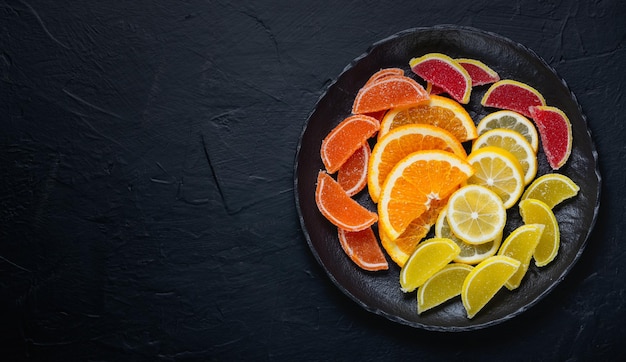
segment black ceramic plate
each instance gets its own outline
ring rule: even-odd
[[[562,280],[581,255],[594,224],[599,206],[600,182],[596,151],[579,104],[564,82],[547,63],[526,47],[498,35],[470,28],[450,26],[410,29],[376,43],[364,54],[349,64],[318,102],[302,133],[295,162],[295,197],[302,227],[312,253],[335,285],[365,309],[400,323],[430,330],[449,331],[473,330],[497,324],[514,317],[538,302]],[[341,121],[350,114],[352,104],[358,90],[374,72],[382,68],[397,67],[404,69],[406,74],[421,82],[409,69],[408,63],[411,58],[431,52],[442,52],[454,58],[471,58],[480,60],[499,73],[501,79],[512,79],[529,84],[543,94],[548,105],[558,107],[567,114],[572,124],[574,143],[569,161],[558,172],[569,176],[581,189],[576,197],[556,206],[554,210],[561,232],[561,247],[555,260],[546,267],[537,268],[532,263],[520,287],[516,291],[501,290],[489,304],[471,320],[467,317],[459,297],[418,316],[416,309],[416,293],[403,293],[399,286],[399,268],[389,259],[390,270],[382,272],[365,272],[351,262],[341,249],[337,236],[337,229],[318,212],[314,197],[317,173],[323,166],[319,154],[322,139]],[[494,110],[481,107],[480,101],[488,86],[473,88],[470,104],[466,107],[475,122]],[[508,210],[508,220],[505,236],[522,223],[517,206]],[[358,202],[375,212],[375,207],[365,190],[354,197]],[[551,172],[540,145],[538,176]]]

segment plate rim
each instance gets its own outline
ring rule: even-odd
[[[319,265],[327,276],[338,289],[365,310],[396,323],[430,331],[447,332],[464,332],[482,329],[497,325],[513,319],[534,306],[542,300],[558,286],[567,276],[577,263],[585,249],[591,235],[595,228],[600,207],[602,184],[602,177],[600,173],[599,156],[587,118],[580,103],[571,89],[557,71],[533,50],[524,45],[497,33],[480,29],[474,27],[449,24],[442,24],[432,26],[407,28],[372,43],[367,50],[349,62],[335,78],[325,86],[310,112],[307,116],[299,136],[295,154],[293,170],[294,182],[294,197],[300,225],[310,250]],[[312,241],[306,226],[302,211],[298,189],[299,185],[298,170],[303,138],[308,128],[311,118],[316,111],[317,107],[331,89],[345,73],[354,68],[356,64],[366,57],[377,47],[404,36],[426,31],[449,31],[451,30],[473,33],[486,37],[492,37],[515,48],[528,53],[539,62],[557,78],[565,88],[577,108],[582,120],[586,133],[590,140],[591,153],[595,167],[593,171],[598,183],[598,187],[595,194],[596,202],[593,208],[592,220],[584,239],[572,260],[552,283],[528,303],[500,318],[466,326],[445,326],[428,324],[412,321],[390,313],[379,308],[370,306],[356,296],[340,283],[334,275],[329,271]]]

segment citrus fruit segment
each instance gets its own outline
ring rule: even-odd
[[[553,170],[557,170],[565,164],[570,155],[573,142],[571,124],[567,116],[559,108],[548,106],[530,107],[531,116],[537,125],[542,142],[542,146],[547,158],[548,162]]]
[[[501,80],[491,85],[481,100],[481,104],[486,107],[491,107],[512,110],[531,118],[529,107],[534,106],[546,105],[544,97],[534,88],[524,83],[508,79],[506,80]]]
[[[367,183],[367,169],[371,152],[369,144],[367,142],[343,163],[338,171],[337,176],[337,181],[344,189],[349,196],[352,196],[363,190]]]
[[[335,173],[354,153],[366,143],[368,138],[372,137],[378,130],[380,126],[379,121],[371,117],[363,115],[355,115],[346,118],[334,128],[331,131],[322,142],[320,153],[323,163],[327,171],[331,174]]]
[[[492,83],[496,82],[500,80],[499,74],[482,62],[474,59],[459,58],[455,59],[457,63],[461,65],[468,73],[472,81],[472,86],[478,86]]]
[[[560,242],[560,232],[558,223],[554,214],[548,205],[541,201],[534,199],[526,199],[519,202],[519,211],[525,224],[541,224],[545,226],[539,242],[534,252],[533,257],[535,261],[535,265],[539,267],[545,266],[555,259],[558,253]]]
[[[429,124],[446,130],[452,134],[461,142],[471,140],[477,137],[476,127],[468,112],[457,102],[451,99],[440,96],[432,95],[428,101],[415,106],[399,108],[395,108],[388,111],[381,122],[381,128],[378,136],[378,140],[391,130],[397,127],[408,124]]]
[[[484,186],[493,191],[500,196],[506,209],[515,205],[521,196],[525,186],[523,170],[517,159],[509,152],[501,148],[492,146],[488,146],[476,150],[471,153],[466,160],[473,168],[475,172],[467,181],[468,184],[474,184]]]
[[[469,244],[455,236],[449,226],[447,219],[447,205],[439,214],[435,226],[435,237],[441,237],[448,238],[455,242],[460,247],[461,251],[459,255],[453,260],[454,262],[474,265],[491,256],[495,255],[500,246],[502,238],[502,233],[499,234],[494,240],[477,245]]]
[[[373,83],[382,79],[389,76],[404,76],[404,70],[403,70],[399,68],[383,68],[378,71],[371,76],[365,84],[364,87],[373,84]]]
[[[344,189],[330,176],[325,171],[320,171],[318,175],[315,196],[316,203],[322,215],[328,219],[331,223],[340,228],[349,231],[359,231],[368,228],[378,220],[377,214],[368,210],[347,195]]]
[[[504,255],[520,261],[520,266],[514,275],[513,274],[504,285],[510,290],[516,289],[520,284],[527,271],[531,259],[536,247],[538,244],[545,227],[543,224],[527,224],[519,227],[509,234],[503,243],[501,248],[498,252],[498,255]]]
[[[476,128],[479,136],[490,130],[500,128],[510,129],[519,133],[530,143],[535,153],[538,151],[539,137],[536,129],[533,123],[526,117],[516,112],[508,110],[501,110],[489,114],[480,120]]]
[[[581,188],[568,177],[564,175],[555,173],[550,173],[539,177],[531,183],[523,194],[521,199],[536,199],[542,201],[552,208],[564,201],[577,195],[580,189]]]
[[[502,200],[496,193],[485,187],[477,185],[467,185],[462,187],[451,195],[448,203],[447,216],[448,223],[453,233],[464,241],[470,244],[482,244],[493,240],[503,231],[506,221],[506,211]]]
[[[360,89],[353,104],[352,113],[357,114],[369,113],[379,111],[390,109],[396,107],[407,106],[417,104],[428,99],[428,95],[423,87],[413,79],[403,76],[390,75],[377,80]]]
[[[451,152],[461,157],[466,157],[466,151],[458,140],[450,133],[440,128],[425,124],[411,124],[395,128],[380,139],[374,147],[369,163],[367,175],[368,190],[374,203],[378,201],[383,182],[396,164],[402,159],[411,153],[422,150],[432,150],[437,149]]]
[[[369,227],[361,231],[352,232],[341,229],[338,229],[338,237],[342,248],[349,258],[362,269],[370,271],[387,270],[388,264],[372,229]]]
[[[410,223],[432,207],[433,202],[444,199],[450,194],[473,173],[471,166],[463,159],[451,153],[439,150],[428,150],[415,152],[401,160],[391,171],[384,183],[378,205],[379,227],[392,239],[398,238]]]
[[[440,210],[447,204],[447,198],[443,200],[433,200],[430,209],[426,211],[420,216],[412,221],[407,227],[401,235],[394,239],[385,234],[382,228],[379,228],[379,233],[383,247],[392,260],[401,267],[405,264],[409,257],[415,250],[421,241],[425,238],[436,221]]]
[[[407,261],[400,271],[400,284],[403,292],[411,292],[425,283],[429,278],[448,264],[461,251],[455,243],[448,239],[432,239],[427,242],[421,243]]]
[[[521,263],[517,260],[506,256],[496,255],[486,259],[474,267],[467,276],[463,283],[461,296],[462,302],[467,312],[468,318],[473,318],[497,293],[517,270]]]
[[[473,267],[466,264],[453,263],[446,266],[431,277],[418,289],[417,296],[417,306],[418,314],[437,306],[461,294],[462,286],[465,279]]]
[[[473,142],[472,148],[472,152],[483,147],[493,146],[502,148],[514,155],[520,164],[524,173],[524,181],[525,185],[529,184],[535,177],[537,172],[537,160],[536,155],[528,141],[520,133],[507,129],[494,129],[484,133]]]
[[[440,53],[430,53],[422,56],[411,59],[409,64],[413,72],[425,80],[445,90],[449,95],[460,103],[467,104],[469,101],[472,88],[472,81],[470,76],[466,70],[454,60],[448,56]]]

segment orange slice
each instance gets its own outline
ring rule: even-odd
[[[362,147],[353,154],[340,168],[337,175],[337,181],[344,189],[349,196],[352,196],[363,190],[367,183],[367,170],[371,152],[369,144],[365,143]]]
[[[570,155],[573,142],[571,124],[568,118],[563,111],[555,107],[547,106],[530,107],[531,116],[537,125],[542,142],[542,146],[550,166],[553,170],[557,170],[565,164]]]
[[[352,113],[359,114],[375,112],[392,108],[417,104],[428,99],[428,95],[423,87],[414,80],[405,76],[401,76],[391,75],[375,81],[359,90],[353,104]]]
[[[323,163],[327,171],[331,174],[335,173],[354,153],[366,143],[368,138],[372,137],[378,130],[380,126],[379,121],[369,116],[361,115],[354,115],[345,119],[330,132],[322,142],[320,153]]]
[[[404,158],[394,167],[384,183],[378,205],[379,228],[393,240],[397,238],[402,234],[412,221],[416,219],[432,207],[433,201],[444,199],[458,188],[460,184],[473,174],[473,169],[464,159],[451,153],[439,150],[428,150],[415,152]]]
[[[468,73],[472,81],[472,86],[478,86],[492,83],[496,82],[500,80],[499,74],[482,62],[474,59],[462,58],[458,58],[460,59],[455,59],[457,63],[461,65]]]
[[[428,101],[415,106],[399,108],[395,108],[388,111],[382,121],[378,137],[379,141],[386,133],[397,127],[408,124],[429,124],[446,130],[456,137],[461,143],[476,138],[478,134],[474,123],[471,117],[464,107],[457,102],[451,99],[442,96],[432,95]]]
[[[361,268],[368,271],[388,270],[388,264],[372,229],[369,227],[361,231],[352,232],[341,229],[338,230],[338,237],[343,250],[351,260]]]
[[[331,223],[340,228],[349,231],[358,231],[366,229],[375,223],[378,218],[376,213],[369,211],[347,195],[343,188],[330,176],[325,171],[320,171],[318,175],[315,196],[316,203],[320,211]]]
[[[540,106],[546,104],[544,97],[534,88],[524,83],[512,80],[501,80],[491,85],[481,100],[481,104],[486,107],[493,107],[503,109],[513,110],[526,116],[531,117],[529,110],[530,106]]]
[[[364,87],[373,84],[373,83],[382,79],[389,76],[404,76],[404,70],[403,70],[399,68],[383,68],[372,75],[367,82],[366,82]]]
[[[466,152],[462,145],[454,136],[444,129],[426,124],[411,124],[395,128],[380,139],[378,143],[374,146],[368,167],[367,178],[368,190],[373,201],[378,202],[383,183],[394,166],[403,158],[416,151],[437,149],[451,152],[462,158],[467,156]]]
[[[447,202],[447,198],[443,200],[434,200],[431,204],[429,209],[416,219],[411,222],[400,236],[394,239],[385,234],[383,230],[379,227],[379,233],[383,247],[392,260],[402,268],[410,256],[416,249],[422,240],[426,237],[430,230],[437,220],[439,213],[445,206]]]
[[[411,59],[409,63],[411,70],[425,80],[443,89],[454,99],[463,104],[468,104],[472,88],[472,81],[470,76],[466,70],[458,63],[453,59],[446,55],[439,53],[430,53],[419,57]]]

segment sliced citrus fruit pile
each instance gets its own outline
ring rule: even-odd
[[[388,264],[383,253],[378,245],[378,241],[372,229],[369,227],[363,230],[354,232],[347,231],[342,229],[338,229],[338,237],[341,245],[344,251],[350,258],[356,264],[363,269],[369,271],[388,270]]]
[[[383,183],[394,166],[405,157],[414,152],[424,150],[432,150],[437,149],[451,152],[460,157],[466,157],[466,152],[462,145],[453,135],[441,128],[425,124],[409,124],[394,129],[383,136],[375,146],[369,163],[367,175],[368,190],[374,202],[378,202]]]
[[[424,284],[427,280],[453,260],[455,256],[459,254],[460,249],[455,243],[448,239],[443,238],[426,241],[420,244],[402,268],[400,272],[400,283],[401,289],[405,292],[410,292]]]
[[[411,222],[430,209],[432,203],[446,198],[463,182],[473,173],[471,166],[463,159],[451,153],[437,150],[415,152],[404,158],[394,167],[384,182],[378,204],[379,228],[392,239],[398,238]]]
[[[486,107],[490,107],[504,109],[512,110],[531,118],[529,108],[533,106],[542,106],[547,104],[542,94],[532,87],[527,84],[513,80],[508,79],[501,80],[491,85],[481,100],[481,104]]]
[[[530,108],[530,114],[537,125],[542,142],[543,148],[549,163],[552,169],[556,170],[562,167],[568,159],[570,155],[573,141],[572,136],[571,124],[568,118],[563,111],[555,107],[549,106],[538,106]]]
[[[414,106],[394,108],[388,111],[381,122],[381,127],[378,136],[379,140],[386,134],[393,129],[397,127],[409,124],[427,124],[441,128],[449,132],[453,135],[461,142],[471,140],[477,137],[476,127],[473,120],[465,108],[455,101],[445,97],[433,95],[429,100]]]
[[[409,63],[412,71],[428,82],[442,89],[460,103],[465,104],[469,103],[472,86],[472,80],[468,72],[458,63],[447,55],[439,53],[429,53],[419,57],[411,59]]]
[[[418,314],[442,304],[447,301],[461,294],[463,282],[473,267],[467,264],[453,263],[447,265],[431,277],[418,289],[417,298],[417,306]]]
[[[533,258],[537,268],[547,265],[557,256],[560,243],[559,225],[553,210],[556,205],[579,194],[579,187],[566,176],[554,173],[535,178],[538,171],[537,152],[541,145],[551,167],[555,170],[563,166],[571,154],[572,140],[571,123],[560,109],[547,105],[542,93],[527,84],[509,79],[501,80],[497,72],[478,60],[465,58],[455,59],[440,53],[429,53],[409,60],[410,70],[425,82],[427,89],[399,68],[385,68],[375,72],[358,92],[353,103],[352,113],[330,131],[321,144],[320,155],[324,168],[318,175],[315,199],[321,214],[337,227],[339,243],[346,255],[355,265],[368,272],[389,269],[387,255],[400,267],[399,283],[403,292],[409,293],[417,290],[417,310],[419,314],[443,304],[459,295],[468,317],[472,318],[490,302],[503,286],[511,290],[519,288]],[[470,100],[472,87],[490,85],[480,102],[484,107],[499,108],[476,123],[464,107]],[[509,233],[503,241],[508,209],[518,204],[523,224]],[[352,198],[367,187],[367,194],[376,206],[375,213]],[[378,236],[371,226],[378,222]],[[434,237],[428,237],[434,225]]]
[[[580,189],[570,178],[564,175],[555,173],[550,173],[536,178],[528,187],[522,196],[522,199],[536,199],[542,201],[552,208],[564,201],[577,195]]]
[[[497,255],[488,258],[473,268],[465,279],[462,287],[461,298],[469,319],[473,318],[496,294],[517,271],[521,263],[517,260],[506,256]]]

